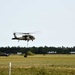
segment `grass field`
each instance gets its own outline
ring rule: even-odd
[[[18,55],[11,55],[8,57],[0,57],[0,75],[8,75],[8,72],[9,62],[13,63],[12,64],[11,74],[14,75],[75,75],[75,55],[39,55],[29,56],[26,58],[22,57],[24,56]]]

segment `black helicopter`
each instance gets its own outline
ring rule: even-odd
[[[14,38],[11,39],[14,40],[19,40],[17,41],[22,40],[24,40],[28,42],[31,40],[33,40],[31,41],[35,40],[35,38],[32,34],[31,36],[31,33],[25,33],[15,32],[14,34],[13,32]],[[17,37],[16,34],[21,34],[22,36],[21,37]]]
[[[31,36],[31,33],[25,33],[15,32],[14,34],[13,32],[14,38],[11,39],[14,40],[19,40],[17,41],[22,40],[28,41],[27,42],[27,46],[28,48],[28,43],[31,39],[32,41],[36,39],[35,38],[32,34]],[[16,34],[21,34],[22,36],[21,37],[17,37]],[[24,56],[25,57],[27,57],[27,49],[26,52]]]

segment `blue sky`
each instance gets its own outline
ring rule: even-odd
[[[13,32],[33,32],[38,31],[38,33],[33,34],[35,37],[36,38],[34,42],[30,41],[29,44],[30,47],[35,46],[54,46],[58,47],[63,46],[68,47],[66,46],[70,47],[75,46],[75,34],[74,36],[75,28],[75,0],[0,0],[0,46],[24,46],[22,47],[26,46],[27,42],[25,41],[19,41],[21,42],[16,41],[12,41],[11,38],[13,38]]]

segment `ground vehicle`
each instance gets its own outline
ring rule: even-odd
[[[9,54],[5,53],[0,53],[0,56],[9,56]]]

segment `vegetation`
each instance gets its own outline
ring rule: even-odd
[[[57,55],[59,54],[54,54],[50,55],[40,55],[28,56],[28,58],[25,58],[21,55],[11,55],[8,57],[0,57],[0,75],[8,75],[8,69],[9,65],[8,65],[10,61],[12,63],[11,74],[13,75],[17,75],[15,74],[20,75],[75,75],[75,55],[71,54],[73,55],[69,54],[71,55],[67,54],[66,55],[62,54],[64,55],[61,54]]]
[[[31,55],[35,55],[30,51],[29,52],[28,50],[27,55],[33,56]]]
[[[0,53],[6,53],[11,54],[10,56],[6,57],[4,57],[0,56],[0,75],[8,75],[8,70],[9,66],[8,65],[10,61],[12,64],[12,69],[11,67],[12,75],[17,75],[15,74],[20,75],[75,75],[75,55],[73,54],[75,51],[75,47],[50,47],[44,46],[46,47],[32,47],[28,48],[24,47],[0,47]],[[26,54],[29,55],[28,58],[24,58],[25,53]],[[17,53],[21,53],[19,52],[23,53],[20,55],[16,55]],[[48,54],[49,53],[51,54]]]
[[[32,47],[28,48],[24,47],[0,47],[0,53],[8,53],[12,54],[10,53],[16,54],[18,52],[22,52],[23,54],[28,52],[26,51],[31,51],[32,53],[39,54],[47,54],[49,52],[53,54],[56,54],[54,53],[59,54],[66,54],[75,53],[75,47],[62,47],[64,46],[60,47],[50,47],[44,46],[46,47]]]

